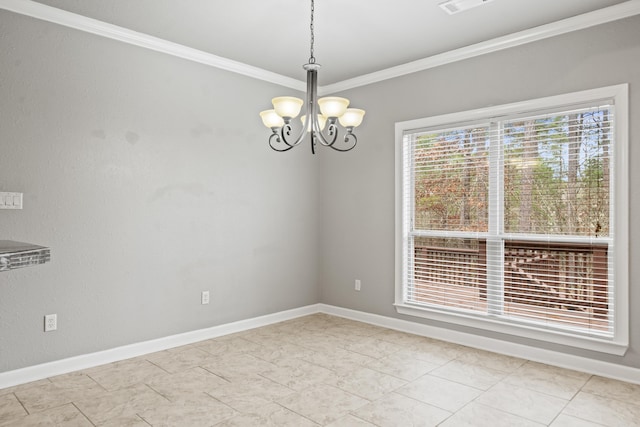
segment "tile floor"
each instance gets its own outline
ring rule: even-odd
[[[177,426],[186,427],[209,426],[436,426],[544,426],[563,427],[586,426],[640,426],[640,386],[468,348],[327,315],[318,314],[140,357],[0,390],[0,426]]]

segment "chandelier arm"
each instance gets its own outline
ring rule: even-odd
[[[292,127],[290,123],[286,123],[281,129],[279,137],[286,145],[292,148],[300,144],[304,138],[304,133],[305,129],[303,128],[293,142],[288,142],[287,136],[291,136]]]
[[[340,152],[344,152],[351,151],[357,144],[357,136],[350,132],[345,135],[344,140],[345,143],[349,143],[349,139],[353,139],[353,145],[352,145],[348,148],[339,148],[332,145],[329,145],[329,147],[335,150]]]
[[[334,123],[330,123],[327,130],[329,135],[325,135],[320,129],[319,123],[317,123],[318,127],[319,141],[323,146],[332,146],[336,142],[338,134],[338,127]],[[329,137],[329,139],[326,138]]]
[[[290,145],[285,142],[286,146],[283,148],[279,148],[275,145],[274,144],[273,140],[275,139],[276,143],[278,143],[282,142],[280,135],[277,133],[273,133],[269,138],[269,146],[274,150],[278,152],[284,152],[289,150],[293,148],[294,146],[295,145]]]

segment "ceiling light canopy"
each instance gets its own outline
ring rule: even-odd
[[[310,30],[311,34],[309,62],[303,66],[307,73],[307,86],[306,101],[295,97],[283,96],[272,99],[273,109],[262,111],[260,115],[265,126],[271,129],[272,133],[269,138],[269,146],[276,151],[287,151],[300,144],[308,132],[310,136],[312,153],[315,153],[315,147],[317,143],[323,146],[329,147],[337,151],[349,151],[354,148],[357,143],[357,138],[352,130],[362,123],[366,111],[355,108],[348,108],[350,103],[349,99],[338,97],[331,97],[317,98],[317,76],[320,65],[315,62],[314,51],[314,0],[311,0],[311,13]],[[292,138],[292,120],[300,114],[304,105],[305,113],[301,118],[302,125],[297,136]],[[341,142],[338,141],[339,128],[337,122],[347,130]],[[312,118],[307,123],[306,117]],[[322,133],[326,126],[326,134]]]

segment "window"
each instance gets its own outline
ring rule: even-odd
[[[396,231],[396,305],[398,312],[616,354],[624,354],[628,345],[628,250],[627,85],[621,85],[519,103],[411,121],[397,124],[396,171],[397,198]]]

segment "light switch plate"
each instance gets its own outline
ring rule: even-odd
[[[0,192],[0,209],[23,209],[23,193],[11,192]]]

